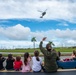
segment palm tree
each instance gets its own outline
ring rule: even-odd
[[[49,44],[55,46],[55,44],[51,41],[49,41]]]
[[[34,49],[35,51],[35,47],[36,37],[34,37],[30,40],[33,42]]]

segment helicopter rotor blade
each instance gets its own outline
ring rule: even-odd
[[[43,12],[39,10],[38,10],[38,12]]]
[[[44,12],[48,10],[46,8],[46,10]]]

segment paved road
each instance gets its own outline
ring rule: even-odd
[[[25,54],[22,52],[0,52],[2,54]],[[31,53],[29,54],[33,54],[35,53]],[[41,52],[40,54],[42,54]]]
[[[22,52],[0,52],[2,54],[11,54],[9,53],[14,54],[25,54]],[[61,54],[72,54],[72,52],[61,52]],[[32,54],[34,53],[29,53]],[[41,52],[40,54],[42,54]]]

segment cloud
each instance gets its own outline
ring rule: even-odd
[[[4,49],[8,48],[6,49],[19,48],[31,48],[29,47],[33,48],[33,43],[30,41],[17,41],[13,40],[15,41],[9,40],[10,41],[5,40],[1,40],[0,44],[0,48]]]
[[[65,39],[63,38],[68,39],[66,38],[70,39],[68,38],[75,39],[76,39],[76,35],[75,37],[76,33],[76,30],[72,30],[68,29],[64,30],[56,29],[57,30],[52,30],[45,31],[43,32],[44,31],[40,32],[37,33],[36,31],[36,33],[41,35],[44,34],[43,36],[47,36],[49,39],[50,41],[50,39],[59,38],[60,39],[61,38]]]
[[[30,28],[29,27],[25,27],[19,24],[11,27],[3,28],[1,26],[0,30],[0,34],[9,39],[20,40],[28,39],[29,36],[28,36],[30,33]]]
[[[37,41],[43,40],[41,39],[46,36],[47,37],[46,41],[50,41],[54,42],[55,46],[62,46],[63,43],[65,47],[65,44],[67,46],[71,46],[75,44],[76,44],[75,41],[76,43],[76,35],[75,37],[76,33],[76,30],[72,30],[68,29],[64,30],[56,29],[57,30],[52,30],[37,32],[39,31],[35,32],[31,32],[31,35],[36,37]],[[69,41],[71,41],[72,39],[71,45]]]
[[[70,39],[68,38],[72,39],[76,39],[76,35],[75,37],[76,33],[76,30],[72,30],[68,29],[68,28],[64,30],[56,29],[49,30],[45,31],[40,31],[32,32],[29,27],[24,27],[24,26],[20,24],[16,24],[18,25],[8,27],[4,28],[6,27],[0,27],[0,35],[2,35],[7,38],[17,40],[26,40],[33,37],[35,37],[39,40],[42,40],[40,39],[44,37],[44,36],[48,37],[48,39],[49,41],[51,37],[51,39],[58,38],[60,39],[61,38],[65,39],[63,38],[68,39],[66,38]],[[28,37],[29,37],[30,38],[28,38]]]
[[[57,26],[69,26],[66,22],[62,22],[62,23],[57,24]]]
[[[8,1],[4,0],[0,0],[0,19],[5,19],[9,18],[7,19],[12,18],[29,18],[42,20],[38,18],[41,16],[41,12],[37,12],[39,11],[37,10],[44,11],[47,9],[47,11],[45,12],[47,12],[43,19],[45,19],[49,20],[47,19],[56,20],[60,19],[65,20],[71,22],[76,23],[76,1],[74,0],[21,0],[23,1],[19,0],[9,0],[11,1],[7,0]]]
[[[14,26],[11,26],[11,27],[7,27],[8,28],[0,27],[0,39],[1,41],[3,40],[4,41],[5,40],[6,41],[6,43],[5,42],[3,42],[6,45],[6,47],[8,47],[7,44],[9,45],[10,44],[10,47],[14,45],[15,46],[18,47],[19,45],[20,47],[24,47],[25,46],[25,47],[29,47],[30,46],[30,47],[34,47],[32,46],[31,39],[32,37],[36,37],[37,42],[36,42],[36,47],[38,47],[39,46],[39,43],[42,40],[43,37],[45,37],[46,35],[47,39],[46,39],[46,43],[45,44],[49,41],[51,41],[54,42],[55,46],[62,46],[63,43],[64,45],[69,46],[76,44],[76,30],[70,30],[70,29],[66,29],[66,30],[55,29],[55,30],[53,29],[53,30],[47,30],[47,31],[36,31],[36,32],[32,32],[29,27],[25,27],[23,25],[20,24],[18,24]],[[1,38],[1,36],[4,36],[4,40],[3,37]],[[13,41],[15,42],[13,43]],[[12,42],[12,44],[10,44]],[[22,42],[24,43],[22,44]],[[26,42],[26,44],[24,42]],[[1,45],[2,43],[0,43]],[[7,38],[5,39],[5,38]],[[8,39],[6,40],[6,39]],[[14,40],[12,41],[12,40]],[[10,42],[8,43],[8,42]],[[22,46],[23,45],[23,46]]]

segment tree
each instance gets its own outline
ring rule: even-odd
[[[34,37],[30,40],[33,42],[34,49],[35,51],[35,47],[36,37]]]
[[[51,41],[49,41],[49,43],[52,47],[52,45],[55,46],[55,44]]]

